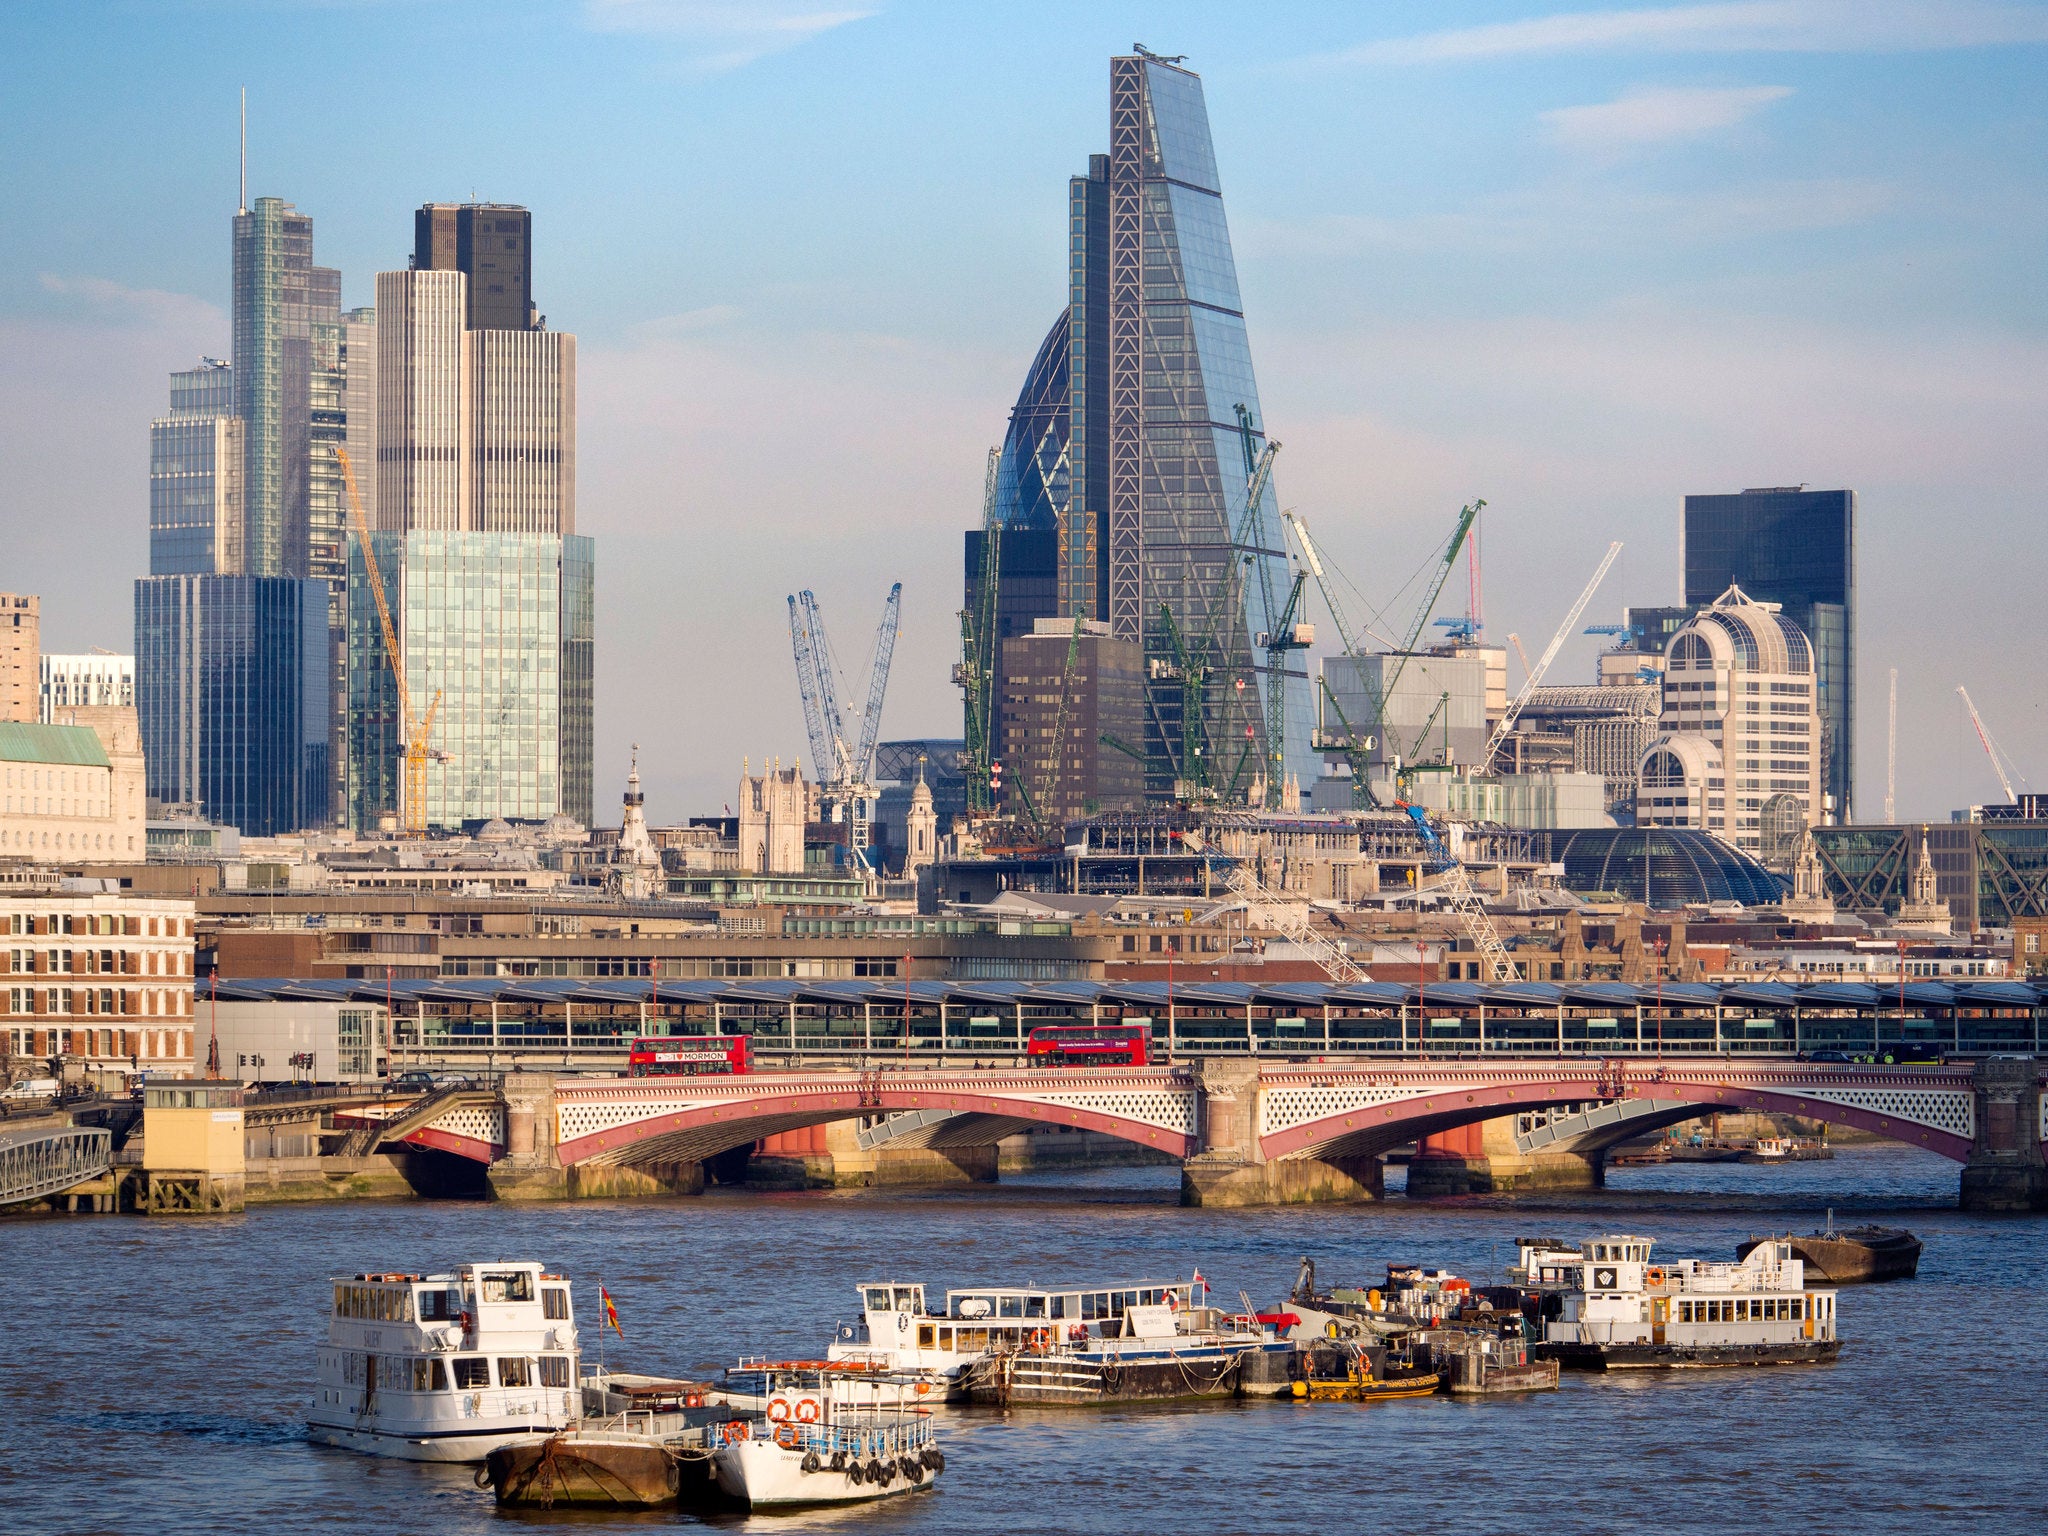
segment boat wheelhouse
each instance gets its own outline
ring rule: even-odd
[[[1807,1363],[1831,1360],[1839,1352],[1834,1289],[1807,1286],[1803,1264],[1786,1240],[1764,1240],[1737,1262],[1684,1259],[1661,1264],[1651,1262],[1653,1238],[1623,1234],[1589,1239],[1571,1259],[1554,1243],[1523,1243],[1519,1271],[1539,1293],[1544,1332],[1539,1351],[1569,1366],[1595,1369]]]
[[[522,1435],[559,1429],[579,1420],[578,1340],[569,1281],[536,1263],[471,1264],[443,1274],[367,1273],[334,1279],[326,1345],[319,1350],[308,1435],[318,1443],[421,1461],[480,1462],[494,1448]]]

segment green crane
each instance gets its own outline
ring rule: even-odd
[[[997,630],[997,603],[1000,569],[1001,524],[997,512],[997,484],[1000,449],[989,449],[985,472],[982,562],[973,602],[960,610],[961,659],[953,668],[952,681],[964,690],[964,766],[969,816],[987,815],[995,809],[991,792],[995,720],[994,683],[1000,658]]]
[[[1436,559],[1426,592],[1401,643],[1395,650],[1384,682],[1375,687],[1364,664],[1365,653],[1346,620],[1327,565],[1300,517],[1291,511],[1283,514],[1292,526],[1336,628],[1342,653],[1355,661],[1359,681],[1366,693],[1367,713],[1358,727],[1349,722],[1325,679],[1321,684],[1323,699],[1342,727],[1341,732],[1318,731],[1318,749],[1343,755],[1352,767],[1354,805],[1370,808],[1376,804],[1369,786],[1369,755],[1383,728],[1387,699],[1395,692],[1407,661],[1429,619],[1463,544],[1486,501],[1481,499],[1463,507],[1442,555]]]

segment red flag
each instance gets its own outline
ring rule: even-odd
[[[599,1329],[608,1324],[623,1338],[614,1301],[608,1290],[601,1283],[600,1294],[603,1316]]]
[[[1211,1289],[1208,1283],[1201,1275],[1197,1267],[1193,1274],[1191,1283],[1200,1287],[1205,1294]]]

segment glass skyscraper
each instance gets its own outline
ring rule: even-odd
[[[1808,491],[1803,487],[1749,489],[1737,494],[1689,495],[1684,500],[1683,553],[1685,603],[1696,607],[1710,604],[1733,583],[1758,602],[1776,603],[1812,642],[1824,740],[1823,785],[1838,823],[1852,820],[1854,779],[1855,679],[1855,493],[1851,490]]]
[[[540,820],[564,812],[588,825],[593,811],[591,783],[593,550],[588,538],[422,530],[372,535],[380,573],[393,606],[416,721],[435,710],[426,786],[428,827],[454,830],[494,818]],[[400,811],[404,718],[357,540],[349,550],[349,824],[367,830]]]
[[[1289,581],[1271,485],[1257,514],[1247,515],[1248,456],[1264,449],[1263,423],[1200,78],[1177,62],[1140,52],[1111,60],[1110,148],[1069,184],[1069,301],[1038,352],[1012,415],[999,466],[998,511],[1006,526],[1057,530],[1060,613],[1107,620],[1114,635],[1143,644],[1148,671],[1147,792],[1155,800],[1173,796],[1177,781],[1204,777],[1214,790],[1242,793],[1261,770],[1266,657],[1256,646]],[[1313,780],[1307,676],[1297,659],[1286,678],[1285,771]],[[1204,717],[1196,736],[1208,766],[1183,762],[1182,713],[1191,696]],[[1182,685],[1188,662],[1206,678],[1199,697]]]
[[[167,574],[140,579],[135,590],[136,700],[146,759],[147,793],[153,801],[196,805],[209,818],[264,837],[326,822],[330,796],[327,596],[324,584],[303,579],[241,575]]]
[[[279,198],[264,197],[235,215],[233,230],[234,413],[244,421],[245,565],[248,575],[309,575],[312,352],[314,322],[339,320],[340,274],[313,264],[313,220]]]
[[[429,827],[453,829],[495,818],[537,820],[564,813],[588,825],[593,815],[593,544],[575,535],[575,337],[542,329],[530,296],[530,219],[526,210],[498,205],[421,208],[412,268],[378,274],[376,327],[377,469],[373,543],[393,615],[416,722],[434,710],[424,816]],[[358,540],[348,547],[347,718],[347,823],[363,831],[401,814],[403,715]]]
[[[150,568],[153,574],[236,573],[242,569],[244,455],[242,423],[233,413],[233,370],[228,363],[206,358],[194,369],[175,372],[170,376],[170,412],[150,423]]]

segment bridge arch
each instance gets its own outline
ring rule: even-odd
[[[1410,1140],[1510,1114],[1595,1098],[1584,1074],[1552,1082],[1522,1080],[1511,1084],[1472,1084],[1388,1102],[1340,1110],[1260,1137],[1261,1150],[1266,1159],[1379,1154]],[[1972,1144],[1969,1122],[1947,1130],[1895,1110],[1850,1104],[1792,1087],[1689,1080],[1675,1077],[1627,1083],[1611,1098],[1681,1100],[1699,1110],[1751,1110],[1799,1115],[1845,1124],[1967,1164]]]
[[[655,1090],[645,1114],[585,1130],[571,1107],[595,1096],[572,1090],[557,1096],[558,1156],[562,1165],[651,1161],[698,1161],[772,1135],[866,1115],[932,1110],[982,1120],[989,1141],[1029,1124],[1046,1124],[1100,1132],[1182,1158],[1195,1151],[1192,1112],[1186,1129],[1174,1129],[1116,1109],[1092,1107],[1075,1099],[1115,1100],[1119,1094],[1084,1091],[1114,1086],[1098,1082],[1075,1084],[1080,1091],[1063,1098],[989,1092],[987,1084],[904,1086],[850,1081],[767,1086],[770,1080],[758,1079],[748,1094],[694,1105],[662,1105]]]

